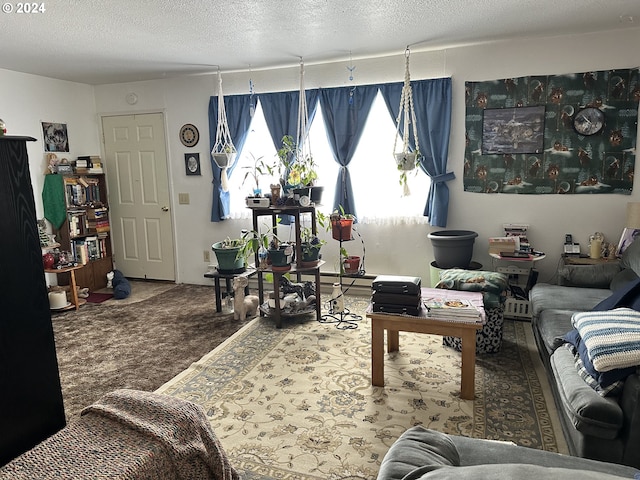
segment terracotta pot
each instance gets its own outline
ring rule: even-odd
[[[348,256],[343,260],[343,264],[344,270],[346,274],[354,274],[358,273],[360,265],[360,256]]]
[[[344,241],[351,240],[351,236],[353,221],[353,219],[341,219],[337,220],[331,220],[332,232],[332,238],[339,241]]]

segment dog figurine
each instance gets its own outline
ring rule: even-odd
[[[232,285],[234,293],[234,320],[243,320],[248,316],[256,316],[259,300],[258,296],[250,295],[245,296],[245,289],[248,284],[248,279],[245,277],[238,276],[233,279]]]

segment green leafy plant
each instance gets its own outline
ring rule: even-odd
[[[241,168],[248,170],[245,173],[241,186],[244,185],[248,178],[252,178],[255,184],[254,192],[260,190],[259,181],[262,176],[266,175],[273,176],[275,169],[275,164],[270,164],[264,161],[263,155],[257,158],[251,153],[250,154],[253,162],[253,166],[245,166]]]
[[[316,169],[316,165],[311,154],[304,154],[301,148],[290,135],[285,135],[282,140],[282,147],[276,152],[280,163],[280,174],[283,169],[287,175],[286,181],[291,185],[295,185],[312,186],[318,177]]]

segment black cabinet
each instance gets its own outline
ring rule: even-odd
[[[2,306],[0,321],[0,464],[1,466],[64,427],[65,418],[52,325],[44,273],[26,145],[26,141],[36,141],[30,137],[2,136],[0,140],[0,302]]]

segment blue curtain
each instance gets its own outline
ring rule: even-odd
[[[251,121],[250,109],[251,94],[227,96],[224,97],[225,107],[230,134],[237,152],[234,164],[227,167],[227,175],[231,176],[242,151],[249,129]],[[221,186],[221,170],[209,154],[213,175],[213,188],[211,222],[219,222],[230,215],[229,192],[223,192]],[[215,144],[218,113],[218,96],[211,96],[209,104],[209,136],[210,140],[209,153]]]
[[[337,181],[333,206],[333,210],[337,210],[341,204],[345,211],[357,217],[349,173],[348,166],[354,154],[366,122],[372,104],[378,92],[378,86],[358,86],[355,90],[351,87],[344,87],[328,89],[322,89],[320,93],[320,101],[323,111],[325,127],[335,160],[341,167]]]
[[[295,138],[297,132],[299,101],[299,91],[291,91],[287,92],[282,92],[259,94],[258,99],[261,105],[267,126],[276,150],[279,150],[282,146],[282,139],[285,135],[289,135]],[[308,125],[311,125],[317,109],[318,89],[305,90],[308,114]]]
[[[262,108],[265,121],[277,152],[282,146],[282,138],[286,135],[290,135],[295,139],[297,133],[299,106],[299,91],[290,91],[286,92],[281,92],[260,94],[258,100]],[[314,89],[305,91],[308,115],[308,126],[310,126],[317,109],[318,90]],[[280,216],[282,225],[289,225],[292,220],[292,216]],[[287,172],[284,173],[286,179]]]
[[[446,182],[455,178],[454,172],[447,172],[447,164],[449,140],[451,124],[451,77],[429,80],[423,80],[412,82],[412,92],[418,130],[418,139],[423,157],[419,165],[431,179],[431,183],[427,203],[423,214],[429,218],[429,224],[433,226],[446,227],[448,214],[449,190]],[[379,86],[393,121],[397,119],[403,83],[394,83]],[[415,141],[412,130],[410,136],[410,146],[415,149]]]

